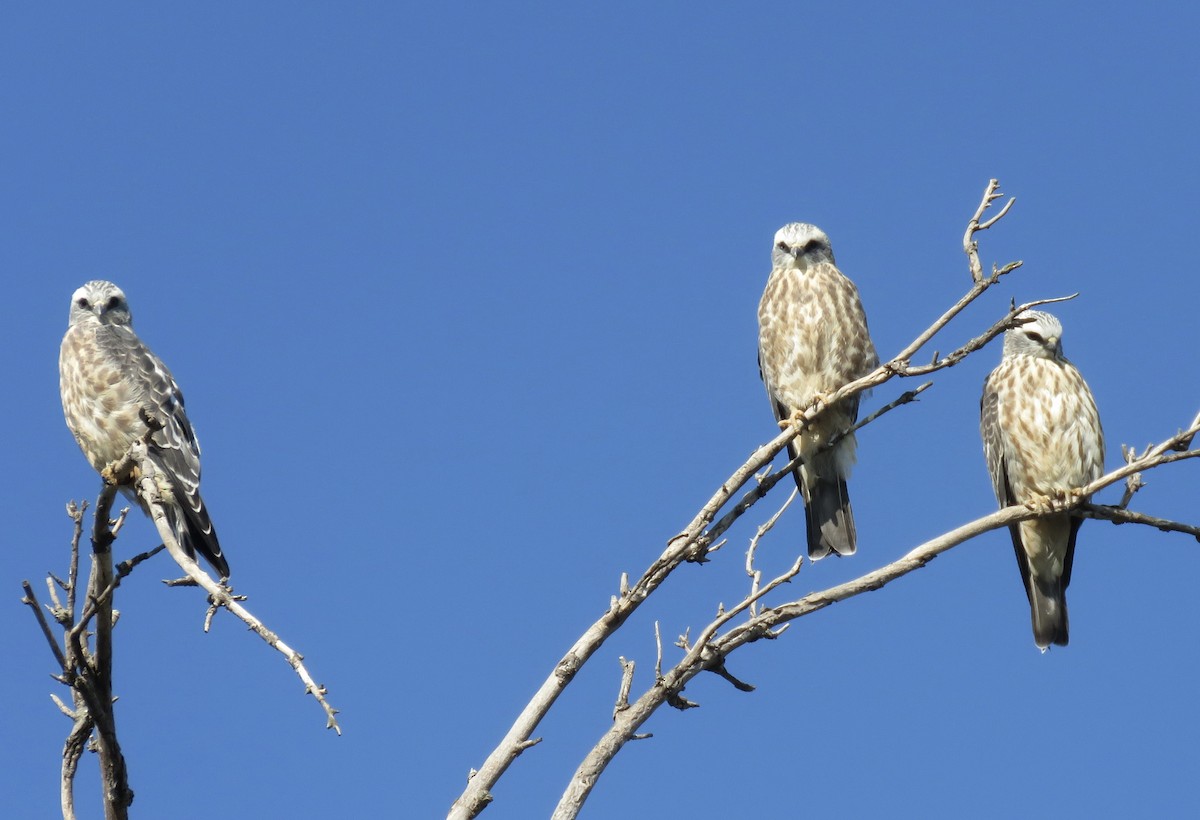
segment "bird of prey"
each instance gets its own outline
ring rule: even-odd
[[[790,223],[775,233],[772,255],[773,267],[759,306],[759,367],[776,419],[782,423],[836,389],[878,367],[878,360],[856,286],[837,268],[828,237],[817,227],[804,223]],[[788,447],[789,456],[803,459],[794,476],[805,503],[809,557],[815,561],[832,552],[850,556],[856,549],[856,531],[846,482],[855,461],[856,438],[850,433],[828,448],[832,436],[847,431],[858,418],[858,396],[828,406]]]
[[[1103,474],[1104,440],[1097,407],[1085,380],[1062,353],[1062,326],[1055,316],[1039,311],[1024,311],[1019,317],[1030,320],[1005,332],[1002,360],[986,379],[981,400],[981,432],[987,464],[1000,507],[1043,503],[1047,498],[1067,499],[1070,491],[1090,483]],[[1068,620],[1065,593],[1070,581],[1077,534],[1083,518],[1066,512],[1010,525],[1011,538],[1030,607],[1035,644],[1041,649],[1068,643]]]
[[[167,520],[177,542],[193,558],[198,551],[224,579],[230,573],[207,510],[199,493],[200,471],[200,446],[185,411],[184,397],[166,365],[139,339],[132,327],[130,310],[123,291],[108,281],[90,281],[72,294],[68,328],[60,349],[60,389],[66,423],[92,467],[99,471],[124,455],[133,442],[143,437],[148,429],[139,412],[143,410],[163,426],[151,437],[148,454],[159,474]],[[123,486],[121,492],[150,513],[130,486]]]

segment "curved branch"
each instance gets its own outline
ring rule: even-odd
[[[1040,299],[1012,306],[1006,316],[997,321],[986,331],[945,356],[941,357],[935,352],[932,363],[918,367],[909,364],[907,358],[898,357],[887,365],[899,375],[906,377],[919,376],[954,366],[972,353],[984,347],[992,340],[1012,328],[1025,323],[1030,319],[1017,320],[1018,315],[1024,311],[1042,305],[1066,301],[1076,298],[1080,294],[1077,293],[1065,296]]]
[[[239,603],[228,587],[217,583],[199,566],[193,557],[188,555],[174,538],[163,507],[154,463],[148,456],[147,445],[143,442],[136,442],[130,447],[129,457],[137,466],[139,476],[134,486],[139,497],[145,505],[166,549],[192,582],[204,589],[209,595],[210,602],[216,607],[223,607],[241,620],[283,656],[305,685],[307,694],[313,695],[325,712],[327,719],[326,727],[333,729],[340,735],[340,727],[335,717],[338,711],[326,699],[326,688],[316,683],[303,663],[303,656],[284,642],[260,620]]]
[[[703,671],[723,668],[726,657],[737,648],[766,637],[774,637],[773,631],[795,619],[868,591],[873,591],[924,566],[944,552],[986,532],[1023,521],[1079,508],[1080,514],[1145,523],[1198,535],[1200,528],[1155,519],[1147,520],[1139,514],[1083,503],[1079,500],[1118,482],[1133,473],[1200,456],[1200,450],[1178,450],[1189,445],[1200,429],[1200,414],[1188,428],[1147,450],[1147,455],[1109,473],[1061,499],[1041,507],[1011,506],[983,516],[922,544],[899,559],[851,581],[763,610],[718,637],[711,638],[735,613],[748,609],[762,594],[757,592],[707,626],[682,660],[633,703],[623,710],[581,763],[567,787],[552,817],[557,820],[574,818],[611,759],[658,708],[678,698],[688,682]],[[771,583],[768,588],[779,585],[795,575],[798,564]]]
[[[908,360],[950,321],[1004,275],[1022,266],[1020,261],[993,270],[991,277],[975,276],[978,260],[974,234],[995,224],[1012,207],[1011,199],[993,219],[980,223],[984,211],[999,197],[997,180],[991,181],[963,239],[972,269],[972,286],[961,299],[912,341],[895,359],[882,364],[870,373],[825,395],[823,404],[806,408],[772,441],[756,450],[718,489],[687,526],[669,541],[666,549],[632,588],[621,583],[619,596],[613,596],[607,611],[588,629],[562,657],[478,771],[472,771],[466,788],[455,801],[448,816],[452,820],[465,820],[477,816],[492,800],[490,790],[529,743],[529,738],[575,674],[673,570],[685,562],[703,562],[719,535],[799,463],[794,461],[781,472],[762,478],[716,525],[712,525],[717,513],[827,406],[879,386],[897,377],[918,374]],[[961,352],[918,370],[922,373],[948,368],[1004,330],[1003,326]],[[864,420],[864,425],[895,406],[910,401],[924,386]]]

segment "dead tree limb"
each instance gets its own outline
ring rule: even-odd
[[[78,613],[78,559],[86,504],[68,503],[67,511],[73,522],[70,565],[65,583],[52,576],[47,579],[52,604],[45,607],[65,633],[60,647],[28,580],[23,582],[23,602],[31,608],[61,670],[54,678],[71,688],[72,707],[55,698],[57,705],[74,722],[64,744],[60,781],[60,804],[64,820],[74,820],[74,780],[82,754],[91,738],[99,755],[102,795],[106,820],[124,820],[135,796],[128,783],[128,772],[117,736],[112,681],[112,629],[115,621],[111,595],[124,575],[114,575],[111,547],[125,515],[124,511],[115,522],[108,520],[117,488],[107,485],[101,492],[95,508],[92,535],[92,566],[81,609]],[[67,606],[63,606],[58,596],[58,588],[66,594]]]
[[[1012,199],[992,218],[981,222],[984,212],[1000,197],[998,180],[991,180],[963,238],[969,262],[971,285],[966,293],[894,357],[872,372],[825,395],[824,402],[805,409],[773,440],[755,450],[747,460],[728,477],[681,532],[669,540],[665,550],[631,587],[623,580],[605,612],[588,628],[560,660],[477,771],[470,771],[466,788],[453,803],[448,816],[452,820],[467,820],[478,815],[493,799],[491,790],[524,749],[530,747],[533,732],[581,667],[671,573],[685,562],[704,562],[718,537],[795,465],[758,482],[714,527],[717,514],[827,406],[877,387],[897,377],[924,375],[950,367],[1014,325],[1018,311],[1053,300],[1042,300],[1015,307],[987,331],[944,357],[935,354],[930,365],[913,366],[911,358],[956,316],[1004,276],[1022,265],[1020,261],[994,268],[990,277],[982,274],[975,235],[993,226],[1011,207]]]
[[[215,609],[226,608],[280,652],[324,710],[328,727],[340,734],[335,708],[327,701],[325,688],[316,683],[303,663],[303,657],[250,613],[228,586],[217,583],[180,547],[169,527],[160,494],[161,482],[148,450],[150,437],[159,427],[147,413],[143,417],[148,429],[143,439],[133,443],[125,455],[101,471],[106,482],[96,502],[92,535],[92,566],[84,596],[79,596],[79,550],[87,503],[66,505],[74,525],[68,574],[65,581],[52,574],[46,580],[50,603],[42,606],[28,581],[23,581],[23,603],[30,607],[59,667],[54,678],[71,689],[71,706],[52,694],[52,699],[73,724],[64,744],[60,781],[60,803],[64,820],[75,820],[74,782],[81,756],[91,742],[98,753],[106,820],[124,820],[135,796],[128,783],[128,769],[118,741],[113,703],[113,628],[117,619],[112,605],[115,590],[136,566],[165,548],[186,573],[190,582],[207,590],[211,604],[205,622],[206,629]],[[164,543],[114,567],[111,547],[125,520],[128,508],[110,521],[111,509],[118,487],[132,487],[150,516]],[[47,611],[63,632],[61,646],[47,617]],[[65,606],[58,591],[65,593]]]
[[[644,694],[614,715],[614,721],[577,768],[552,816],[553,820],[574,819],[609,762],[659,707],[680,701],[686,684],[705,670],[730,678],[724,664],[730,652],[762,638],[776,637],[779,630],[795,619],[864,593],[877,590],[931,562],[935,557],[984,533],[1022,521],[1076,509],[1085,516],[1110,520],[1116,523],[1136,523],[1188,534],[1200,540],[1200,527],[1154,518],[1116,508],[1083,503],[1079,501],[1134,474],[1200,456],[1200,450],[1186,449],[1200,430],[1200,413],[1190,426],[1147,450],[1145,455],[1044,506],[1012,506],[978,518],[916,547],[901,558],[849,582],[808,594],[796,600],[766,608],[754,615],[752,608],[767,592],[792,579],[799,570],[799,562],[760,590],[753,590],[741,603],[722,613],[703,629],[695,642],[685,646],[686,656],[659,678]],[[749,610],[752,616],[717,636],[736,615]]]

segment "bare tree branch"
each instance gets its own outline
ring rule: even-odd
[[[741,646],[772,635],[773,630],[793,620],[865,592],[876,590],[923,566],[942,553],[993,529],[1077,508],[1084,516],[1146,524],[1164,529],[1185,532],[1200,539],[1200,527],[1179,524],[1110,507],[1082,504],[1080,500],[1133,474],[1200,455],[1200,450],[1184,450],[1200,430],[1200,414],[1188,428],[1147,450],[1147,454],[1058,499],[1039,506],[1011,506],[979,518],[916,547],[900,559],[856,579],[762,611],[717,637],[713,637],[738,612],[745,611],[768,590],[788,581],[798,572],[800,561],[761,591],[753,594],[706,626],[682,660],[633,703],[616,715],[613,724],[584,759],[568,785],[552,817],[556,820],[569,820],[576,816],[603,770],[630,737],[661,706],[682,698],[683,689],[690,680],[707,669],[729,679],[724,667],[727,656]]]
[[[30,606],[55,657],[60,669],[66,670],[67,663],[47,620],[28,580],[22,580],[22,587],[25,593],[22,603]]]
[[[240,604],[230,587],[216,583],[183,549],[173,536],[160,495],[159,481],[154,463],[149,457],[146,442],[134,442],[127,457],[137,468],[136,492],[145,505],[166,549],[192,582],[206,591],[213,606],[227,609],[283,656],[305,685],[306,694],[313,695],[325,712],[327,720],[326,726],[341,734],[340,727],[335,717],[338,711],[326,699],[326,688],[316,683],[303,662],[303,656],[283,641],[261,621]]]
[[[99,754],[105,816],[107,820],[121,820],[127,817],[134,795],[128,784],[127,767],[117,738],[112,691],[112,637],[113,617],[111,591],[117,583],[113,578],[111,547],[119,521],[110,522],[108,517],[117,488],[105,485],[95,507],[92,540],[92,565],[82,614],[76,615],[79,547],[87,504],[69,503],[66,510],[74,523],[68,581],[60,583],[67,595],[67,606],[63,607],[58,599],[54,583],[47,579],[53,604],[50,608],[56,620],[65,630],[63,645],[59,647],[29,582],[23,581],[24,601],[32,610],[61,670],[56,679],[72,688],[73,708],[68,708],[55,696],[56,705],[74,722],[64,744],[60,781],[60,804],[65,820],[75,818],[73,787],[79,761],[93,733]],[[87,626],[95,620],[94,646],[89,648]]]
[[[953,366],[970,354],[982,348],[1009,329],[1025,323],[1027,319],[1018,320],[1017,316],[1023,311],[1042,305],[1070,300],[1078,297],[1078,293],[1065,296],[1035,300],[1011,307],[1007,315],[994,323],[988,330],[943,357],[935,355],[933,360],[929,365],[915,366],[907,364],[907,360],[895,359],[889,365],[898,375],[909,377],[924,375]]]
[[[718,489],[684,530],[669,541],[666,550],[631,587],[623,574],[619,595],[612,597],[608,610],[582,635],[560,660],[519,715],[513,725],[479,770],[472,770],[466,788],[453,805],[448,817],[463,820],[477,816],[492,799],[490,789],[522,751],[532,745],[527,742],[539,723],[580,668],[677,567],[686,562],[704,562],[722,533],[773,486],[799,464],[798,460],[789,464],[784,471],[767,476],[752,490],[716,525],[708,529],[715,516],[754,475],[764,467],[820,413],[821,407],[815,406],[807,409],[770,442],[759,447]],[[894,376],[885,366],[827,395],[829,404],[882,383]],[[928,385],[922,385],[863,420],[855,429],[875,420],[890,410],[912,401]]]
[[[1167,449],[1187,450],[1191,445],[1195,433],[1187,435],[1186,431],[1166,448],[1167,441],[1156,446],[1148,446],[1143,454],[1139,456],[1134,448],[1122,445],[1122,453],[1127,463],[1132,463],[1141,458],[1163,452]],[[1135,471],[1126,478],[1126,490],[1121,500],[1117,506],[1122,509],[1127,508],[1133,497],[1144,485],[1139,472]],[[1200,412],[1198,412],[1189,426],[1188,430],[1200,429]]]
[[[450,808],[449,819],[466,820],[479,814],[492,800],[491,789],[520,753],[525,743],[578,670],[676,568],[684,562],[703,562],[721,534],[798,463],[791,463],[782,471],[758,482],[718,524],[709,529],[718,513],[748,481],[779,454],[828,405],[875,388],[897,376],[910,376],[942,370],[1004,331],[1003,326],[963,352],[917,370],[912,367],[909,359],[948,323],[1003,276],[1020,267],[1019,261],[994,270],[989,278],[972,272],[972,286],[962,298],[894,358],[866,375],[833,391],[795,416],[780,434],[756,450],[719,488],[684,530],[667,542],[667,548],[634,585],[615,594],[607,611],[571,646],[482,765],[469,779],[467,787]],[[997,192],[998,182],[992,179],[963,240],[968,258],[978,265],[978,250],[973,235],[995,224],[1012,206],[1011,199],[993,219],[982,225],[978,219],[1001,194]],[[912,400],[923,386],[862,421],[865,425],[893,407]]]
[[[1078,511],[1085,517],[1100,520],[1108,520],[1115,524],[1133,523],[1150,526],[1165,532],[1177,532],[1190,535],[1200,542],[1200,527],[1151,516],[1117,507],[1091,504],[1083,504]]]
[[[141,563],[166,548],[194,582],[209,591],[212,608],[228,608],[285,657],[326,712],[328,726],[340,733],[333,708],[325,698],[325,689],[314,682],[299,655],[241,606],[228,588],[215,583],[177,543],[167,523],[159,492],[159,476],[148,454],[148,440],[160,426],[148,413],[141,414],[148,429],[142,440],[133,443],[127,453],[101,472],[106,482],[95,505],[92,535],[92,568],[82,606],[78,612],[79,548],[87,503],[70,502],[66,509],[73,522],[70,563],[66,582],[50,572],[46,581],[51,603],[47,608],[64,632],[61,648],[29,581],[22,581],[23,603],[30,607],[60,669],[54,678],[71,689],[73,706],[69,707],[53,693],[52,700],[73,723],[64,745],[60,782],[60,803],[64,820],[75,820],[74,782],[80,760],[92,737],[98,752],[106,820],[126,820],[134,795],[128,784],[127,767],[117,738],[112,681],[114,611],[111,600],[118,585]],[[112,521],[110,515],[118,486],[133,486],[150,513],[164,544],[114,566],[111,547],[126,519],[127,507]],[[59,600],[58,589],[65,591],[66,606]]]
[[[1003,326],[962,352],[918,369],[911,366],[910,358],[960,312],[1004,275],[1021,266],[1018,261],[997,269],[986,279],[972,268],[972,286],[961,299],[918,336],[891,361],[881,364],[876,370],[823,396],[822,401],[802,410],[772,441],[758,448],[720,487],[680,533],[669,540],[667,548],[631,588],[623,585],[619,596],[614,596],[607,611],[577,640],[554,668],[478,771],[473,771],[466,788],[455,801],[448,816],[453,820],[474,818],[492,799],[490,790],[520,753],[540,722],[579,669],[669,575],[684,562],[703,562],[719,536],[784,475],[796,467],[797,462],[757,483],[717,525],[710,528],[718,512],[758,473],[829,405],[877,387],[898,376],[923,374],[949,367],[1003,331]],[[983,213],[997,197],[998,182],[992,179],[964,238],[965,250],[975,266],[978,262],[974,234],[991,226],[1008,211],[1011,201],[987,224],[978,223]],[[893,407],[911,401],[924,385],[881,411],[863,420],[864,425]]]
[[[799,492],[798,488],[794,488],[782,505],[768,520],[758,527],[749,544],[746,555],[745,571],[751,580],[750,597],[755,597],[760,589],[762,574],[761,570],[755,569],[754,563],[758,547],[762,540],[774,527],[782,515],[798,496]],[[755,613],[754,602],[751,602],[750,607],[751,614]],[[661,677],[661,657],[659,667]]]
[[[101,491],[94,513],[93,538],[93,564],[88,586],[88,603],[94,612],[95,630],[95,655],[84,676],[92,676],[92,685],[81,690],[95,726],[107,820],[125,820],[134,797],[129,787],[126,764],[118,741],[113,707],[112,676],[113,645],[112,640],[113,616],[111,597],[103,594],[114,583],[111,545],[116,538],[110,530],[109,516],[117,487],[108,485]],[[68,635],[68,641],[76,644],[82,654],[85,650],[86,621],[81,619]]]
[[[996,267],[985,277],[978,255],[977,233],[992,227],[1012,208],[1011,199],[992,217],[983,221],[984,212],[1000,197],[997,181],[991,180],[963,238],[972,282],[966,293],[894,357],[870,373],[827,394],[790,419],[778,436],[756,450],[717,490],[686,527],[669,541],[666,549],[632,586],[623,573],[618,595],[613,596],[607,611],[580,637],[558,663],[477,773],[473,769],[466,788],[451,807],[449,817],[458,820],[475,817],[493,799],[490,790],[529,743],[528,738],[579,669],[681,563],[706,561],[725,532],[764,495],[801,463],[797,458],[776,473],[761,471],[828,406],[898,378],[925,375],[951,367],[1022,321],[1017,315],[1030,307],[1075,298],[1071,295],[1010,306],[1006,314],[983,332],[943,357],[935,352],[929,365],[914,365],[910,359],[964,309],[1005,275],[1022,266],[1019,261]],[[661,674],[661,647],[655,685],[634,704],[626,704],[624,694],[613,726],[579,768],[553,816],[573,818],[605,765],[659,704],[666,703],[679,709],[696,706],[681,695],[683,687],[691,677],[707,668],[740,687],[747,687],[725,669],[725,658],[734,648],[752,640],[777,637],[793,618],[887,583],[925,564],[939,553],[983,532],[1077,504],[1081,496],[1037,509],[1011,508],[984,517],[917,548],[897,562],[852,582],[780,607],[760,609],[761,598],[797,574],[801,561],[762,589],[760,574],[753,570],[752,553],[746,561],[751,580],[751,593],[730,611],[722,610],[693,644],[684,634],[678,644],[686,651],[685,659],[667,674]],[[1113,481],[1174,459],[1163,454],[1152,466],[1147,459],[1130,458],[1127,466],[1105,477]],[[912,401],[928,382],[865,418],[855,428],[868,424],[893,408]],[[743,625],[728,627],[732,620],[745,613],[750,616]],[[1099,488],[1094,486],[1082,490],[1087,495]],[[753,486],[742,491],[753,476]]]
[[[979,220],[992,203],[1004,195],[998,191],[999,181],[992,178],[986,188],[980,203],[964,234],[963,248],[968,258],[968,264],[973,284],[966,294],[929,327],[915,338],[893,361],[906,362],[968,305],[980,296],[1003,276],[1022,266],[1020,261],[1010,263],[1001,268],[994,267],[991,277],[984,277],[978,255],[978,242],[974,236],[980,231],[988,229],[1005,216],[1015,202],[1015,198],[1011,198],[992,219],[982,226]]]
[[[974,282],[980,282],[983,278],[982,267],[978,255],[978,243],[975,237],[976,233],[990,228],[1008,213],[1010,209],[1015,203],[1015,197],[1010,198],[996,215],[984,223],[980,222],[986,210],[997,200],[1004,196],[999,190],[999,180],[994,178],[989,181],[977,210],[969,221],[963,239],[963,249],[968,257],[969,268]]]

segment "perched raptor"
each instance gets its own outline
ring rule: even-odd
[[[1031,320],[1005,332],[1002,360],[985,381],[981,403],[981,430],[987,464],[1000,507],[1024,504],[1036,505],[1048,498],[1066,498],[1069,491],[1088,484],[1103,474],[1104,440],[1097,408],[1088,386],[1076,368],[1062,355],[1062,326],[1056,317],[1041,311],[1025,311],[1019,317]],[[1067,512],[1010,525],[1012,542],[1030,606],[1035,642],[1039,648],[1068,644],[1068,619],[1065,596],[1070,580],[1077,533],[1083,519]]]
[[[791,223],[776,232],[772,254],[773,267],[759,306],[759,368],[777,421],[783,422],[841,386],[870,372],[879,364],[856,286],[837,268],[827,235],[811,224]],[[857,396],[829,406],[789,445],[788,456],[804,460],[794,475],[805,502],[809,558],[816,560],[832,552],[847,556],[856,551],[856,531],[846,482],[855,460],[856,440],[851,433],[830,448],[826,446],[834,434],[846,431],[857,420],[859,400]]]
[[[68,328],[60,350],[60,388],[66,423],[91,465],[98,471],[125,454],[131,444],[145,434],[147,428],[139,413],[143,409],[163,426],[151,437],[149,456],[166,482],[163,503],[171,530],[181,547],[193,558],[198,551],[224,579],[230,572],[199,490],[200,474],[200,447],[185,410],[183,395],[165,364],[141,342],[131,325],[131,314],[123,291],[108,281],[90,281],[72,294]],[[145,509],[131,487],[121,487],[123,493]]]

